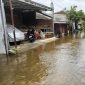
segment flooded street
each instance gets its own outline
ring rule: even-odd
[[[85,39],[79,38],[65,37],[67,38],[62,38],[56,41],[57,42],[52,42],[46,45],[43,44],[36,48],[34,48],[25,53],[19,54],[15,55],[17,56],[13,56],[13,55],[8,57],[4,56],[0,56],[0,85],[85,85]]]

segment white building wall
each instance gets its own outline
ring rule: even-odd
[[[54,22],[64,22],[62,21],[66,22],[65,21],[67,22],[67,19],[65,14],[54,14]]]

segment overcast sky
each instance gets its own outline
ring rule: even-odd
[[[65,8],[70,8],[70,6],[75,5],[76,5],[78,10],[82,10],[81,9],[85,12],[85,0],[52,0],[54,4],[55,12],[59,11]],[[32,0],[38,2],[45,5],[50,6],[50,4],[51,0]]]

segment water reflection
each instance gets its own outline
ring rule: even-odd
[[[79,31],[78,33],[74,33],[73,36],[73,38],[81,38],[81,39],[85,38],[85,32],[81,32]]]
[[[0,61],[0,85],[34,85],[40,82],[40,80],[42,80],[46,74],[46,70],[45,69],[46,67],[41,64],[39,57],[40,53],[42,52],[42,47],[40,46],[41,47],[35,48],[31,50],[29,50],[29,52],[23,54],[19,54],[15,56],[11,56],[7,58],[6,57],[2,58],[4,57],[0,57],[1,58]],[[41,48],[41,50],[39,49],[40,48]]]
[[[35,48],[32,49],[27,52],[21,54],[13,55],[6,57],[3,55],[1,56],[0,54],[0,85],[85,85],[85,51],[85,39],[82,39],[78,36],[81,34],[77,35],[77,39],[76,36],[74,39],[72,36],[64,37],[54,42],[52,42],[48,44],[40,45],[39,47]]]
[[[48,75],[45,81],[46,85],[85,85],[85,81],[84,83],[85,77],[85,59],[84,61],[85,51],[84,53],[85,49],[85,44],[84,46],[85,40],[78,39],[74,39],[70,40],[68,39],[64,39],[61,41],[65,40],[64,43],[60,44],[59,46],[59,43],[57,47],[56,45],[56,50],[52,52],[54,53],[49,55],[51,56],[48,59],[48,54],[46,57],[42,56],[44,61],[45,58],[45,62],[48,62],[48,60],[50,60],[49,63],[48,70]],[[51,59],[51,57],[53,54],[54,56]]]

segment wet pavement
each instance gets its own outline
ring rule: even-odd
[[[0,85],[85,85],[85,39],[80,37],[72,38],[74,37],[66,37],[47,44],[41,45],[38,47],[31,49],[27,52],[25,52],[20,54],[14,55],[10,55],[12,56],[7,57],[3,55],[1,56],[0,54]]]

